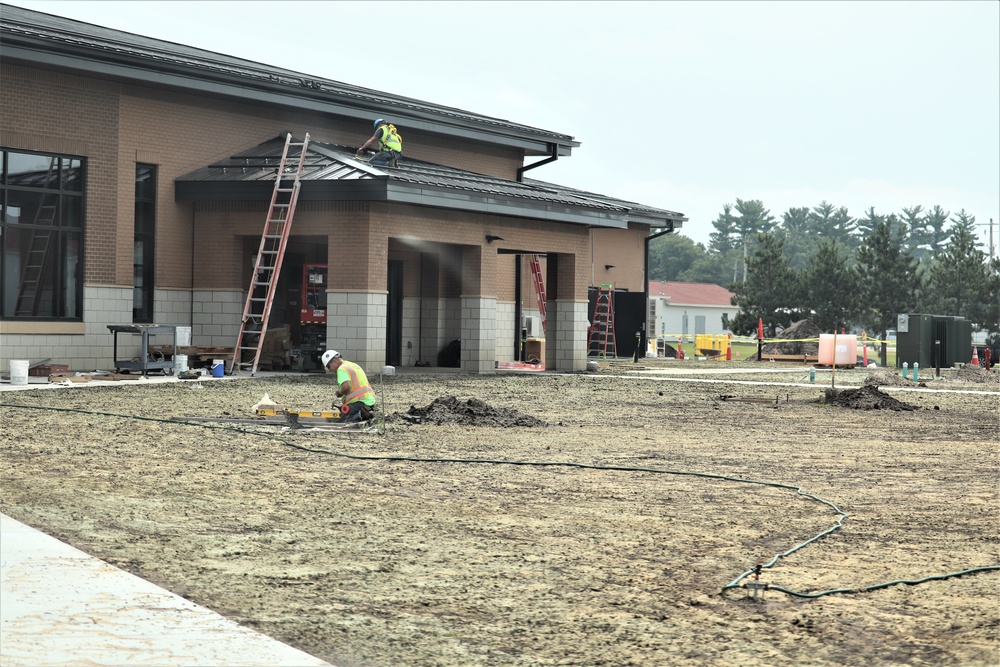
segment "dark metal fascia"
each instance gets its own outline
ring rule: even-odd
[[[676,217],[664,215],[657,215],[650,213],[638,212],[630,209],[628,218],[629,222],[637,224],[646,225],[655,228],[670,226],[672,230],[681,228],[688,218],[684,216],[680,216]]]
[[[387,193],[389,202],[468,211],[541,220],[551,222],[584,225],[596,227],[626,229],[628,225],[626,217],[627,213],[623,211],[588,210],[581,207],[563,206],[542,202],[521,200],[484,194],[454,191],[431,186],[410,184],[390,181]]]
[[[146,83],[178,88],[182,90],[213,94],[280,106],[308,110],[362,120],[369,122],[372,114],[387,114],[385,106],[378,107],[373,103],[351,98],[351,105],[324,100],[309,96],[307,90],[293,91],[284,86],[263,81],[198,71],[199,76],[164,66],[152,67],[145,60],[135,64],[91,58],[88,51],[59,53],[9,43],[5,38],[2,53],[3,58],[56,67],[93,74],[98,74]],[[404,119],[409,127],[432,133],[521,149],[537,155],[549,153],[553,141],[516,134],[515,129],[473,127],[456,121],[442,121],[434,118],[434,111],[420,112],[413,110],[399,113],[391,109],[394,118]],[[581,144],[571,139],[557,144],[560,156],[570,156],[573,148]],[[392,101],[387,104],[392,109]]]

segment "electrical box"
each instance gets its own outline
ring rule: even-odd
[[[526,336],[529,338],[543,338],[544,336],[541,325],[541,318],[538,316],[524,316],[524,327],[526,331]]]
[[[923,369],[952,367],[957,363],[969,363],[972,355],[972,337],[971,322],[961,317],[944,316],[925,314],[906,314],[897,316],[897,344],[896,366],[900,368],[905,361],[911,368],[917,362]]]

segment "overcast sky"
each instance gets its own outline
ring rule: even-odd
[[[738,199],[761,199],[776,218],[792,206],[815,206],[825,199],[859,217],[872,205],[880,213],[899,212],[903,207],[940,205],[952,214],[963,208],[976,216],[984,251],[991,217],[996,241],[1000,234],[1000,5],[992,0],[968,2],[284,2],[114,2],[13,0],[10,4],[210,50],[566,134],[582,142],[572,156],[529,173],[532,177],[685,213],[690,218],[682,232],[705,245],[721,207]]]

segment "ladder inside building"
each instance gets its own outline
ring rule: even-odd
[[[543,334],[546,330],[546,297],[543,277],[541,271],[538,254],[533,254],[529,256],[529,263],[531,270],[538,303],[538,308],[540,312],[541,327]]]
[[[36,211],[35,219],[31,233],[28,250],[23,257],[23,265],[15,309],[15,316],[30,316],[38,314],[38,306],[42,291],[42,279],[45,274],[45,268],[53,232],[52,228],[56,223],[58,194],[43,194],[39,207]],[[58,184],[58,157],[52,157],[45,180],[45,187],[53,187],[53,177]]]
[[[269,318],[300,189],[300,181],[309,141],[309,135],[301,142],[295,142],[290,132],[286,137],[282,155],[277,168],[275,183],[252,275],[233,357],[232,371],[249,368],[251,375],[256,374],[264,342]]]
[[[603,284],[599,289],[594,311],[589,342],[588,355],[604,358],[614,358],[616,354],[616,347],[614,321],[613,294],[613,285]]]

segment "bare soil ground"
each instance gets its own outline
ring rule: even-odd
[[[768,589],[756,602],[743,587],[723,589],[750,570],[834,527],[845,512],[843,527],[788,554],[762,573],[761,581],[792,591],[812,593],[915,580],[999,564],[1000,374],[976,368],[921,379],[924,387],[886,371],[852,370],[820,375],[812,386],[802,368],[763,374],[758,363],[721,376],[702,372],[710,362],[603,364],[598,375],[397,375],[375,380],[385,421],[380,433],[321,433],[252,426],[170,421],[169,417],[245,417],[264,394],[291,407],[328,409],[335,387],[327,376],[298,376],[0,393],[0,511],[289,644],[345,667],[409,666],[648,665],[997,665],[1000,661],[1000,571],[981,571],[957,577],[807,598]]]

